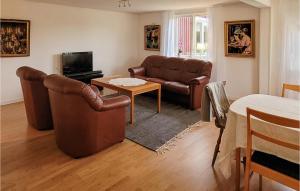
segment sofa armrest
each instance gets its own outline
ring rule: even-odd
[[[191,85],[199,85],[204,84],[205,85],[209,82],[210,78],[206,76],[202,76],[200,77],[194,78],[189,81],[188,84]]]
[[[130,76],[134,76],[137,75],[141,76],[145,76],[145,68],[141,66],[137,67],[133,67],[128,69],[129,73],[130,71]]]
[[[190,95],[190,108],[193,109],[197,109],[201,107],[202,93],[205,86],[206,85],[209,83],[210,78],[206,76],[202,76],[190,80],[188,84],[190,85],[191,94]]]
[[[128,106],[130,103],[131,102],[129,97],[128,96],[120,95],[122,96],[118,96],[110,98],[103,98],[103,104],[101,108],[101,111],[103,111],[115,109]]]

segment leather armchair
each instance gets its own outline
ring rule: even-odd
[[[24,100],[25,107],[26,111],[27,120],[29,125],[36,129],[41,130],[53,129],[53,127],[50,107],[48,91],[46,87],[45,87],[43,83],[44,79],[47,75],[41,71],[28,67],[24,66],[17,69],[16,74],[20,79]]]
[[[89,85],[65,77],[53,74],[47,77],[44,82],[45,86],[48,88],[53,119],[56,138],[56,142],[59,148],[67,154],[75,158],[87,156],[100,151],[116,143],[122,142],[125,137],[125,108],[129,105],[130,101],[129,97],[125,96],[121,96],[110,98],[106,98],[100,97],[99,92],[94,85],[93,89]]]

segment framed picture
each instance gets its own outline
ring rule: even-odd
[[[0,41],[1,51],[0,57],[22,57],[29,56],[30,54],[30,21],[28,20],[19,20],[5,19],[1,19],[0,22],[1,26],[0,29],[1,37]]]
[[[226,21],[224,24],[224,29],[225,49],[225,56],[240,57],[254,57],[255,53],[255,20],[244,20],[240,21]]]
[[[144,48],[145,50],[160,51],[160,32],[161,30],[160,25],[146,25],[144,28]]]

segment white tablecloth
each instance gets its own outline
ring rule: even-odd
[[[231,157],[236,148],[246,148],[247,139],[246,136],[247,132],[246,111],[247,107],[264,112],[280,116],[298,120],[300,119],[300,101],[292,99],[260,94],[254,94],[236,100],[230,107],[227,117],[227,122],[222,139],[220,150],[217,160],[217,164],[227,179],[231,174]],[[254,118],[251,122],[253,128],[262,133],[274,138],[278,138],[295,144],[299,144],[300,130],[274,125]],[[270,143],[255,137],[253,139],[253,147],[254,149],[278,156],[285,159],[296,163],[300,163],[299,158],[299,152],[277,145]]]

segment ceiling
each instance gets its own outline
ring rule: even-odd
[[[128,8],[119,8],[118,5],[119,0],[26,0],[29,1],[58,4],[64,5],[84,8],[88,8],[105,10],[116,11],[127,12],[138,13],[149,12],[169,10],[190,9],[194,9],[213,6],[216,5],[220,5],[230,3],[239,2],[239,0],[130,0],[132,6]]]

